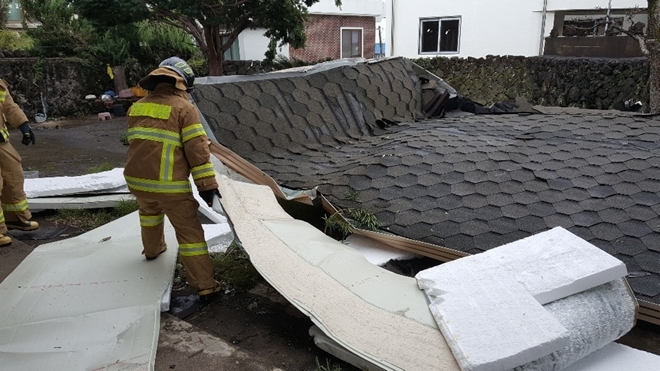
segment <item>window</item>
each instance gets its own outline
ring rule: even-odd
[[[239,39],[237,38],[232,44],[230,48],[226,51],[225,51],[223,59],[228,61],[233,60],[240,60]],[[224,42],[228,41],[228,36],[223,36],[222,39],[223,44]]]
[[[420,20],[420,29],[419,54],[459,53],[460,23],[460,18],[437,18],[435,19],[426,19]]]
[[[18,0],[12,0],[10,4],[8,6],[7,21],[14,22],[21,22],[22,20],[20,4],[19,4]]]
[[[347,28],[341,28],[341,58],[352,58],[363,57],[363,29]]]

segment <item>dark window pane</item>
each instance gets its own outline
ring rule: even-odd
[[[352,52],[351,57],[362,57],[362,31],[360,30],[354,30],[352,33]]]
[[[459,26],[459,20],[442,20],[441,23],[441,31],[440,52],[458,52]]]
[[[342,31],[342,47],[341,58],[347,58],[362,57],[362,30],[353,30],[347,29]]]
[[[432,52],[438,52],[438,38],[439,34],[438,29],[439,24],[438,21],[422,21],[421,24],[421,53]]]
[[[351,55],[351,38],[352,30],[342,30],[342,58],[349,58]]]

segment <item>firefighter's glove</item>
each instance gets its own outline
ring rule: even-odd
[[[213,198],[214,196],[218,196],[218,198],[221,198],[221,196],[218,190],[219,189],[209,189],[211,190],[200,191],[199,194],[202,199],[206,202],[209,207],[211,207],[213,203]]]
[[[29,124],[26,122],[19,126],[19,130],[21,131],[23,135],[22,140],[22,144],[26,145],[26,146],[30,144],[30,143],[35,144],[35,137],[33,132]]]

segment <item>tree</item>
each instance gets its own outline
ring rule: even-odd
[[[660,5],[657,0],[648,0],[647,12],[648,14],[648,25],[646,29],[646,33],[643,32],[643,23],[639,23],[642,27],[637,27],[633,20],[634,16],[641,12],[639,8],[630,9],[627,16],[628,20],[632,23],[631,29],[624,29],[620,23],[613,22],[609,17],[605,22],[610,29],[623,33],[637,40],[643,54],[648,58],[649,64],[649,110],[653,113],[660,113],[660,12]]]
[[[129,66],[128,71],[133,83],[169,55],[177,54],[184,58],[201,57],[200,52],[187,33],[177,28],[162,24],[156,24],[147,21],[129,22],[141,17],[130,18],[121,24],[92,22],[77,15],[76,9],[69,0],[20,0],[28,18],[41,22],[41,27],[28,29],[28,34],[35,40],[33,53],[45,57],[78,57],[87,61],[96,68],[106,71],[106,65],[110,65],[114,76],[115,90],[120,91],[128,87],[125,66]]]
[[[236,40],[241,32],[247,29],[262,28],[266,30],[264,36],[270,39],[269,50],[265,55],[270,59],[274,58],[277,45],[288,44],[295,48],[303,48],[306,40],[305,29],[305,22],[307,18],[307,8],[320,0],[181,0],[177,1],[165,0],[71,0],[79,14],[99,26],[109,27],[117,24],[149,19],[179,28],[190,34],[206,57],[209,75],[222,75],[224,54]],[[334,0],[337,6],[341,5],[341,0]]]
[[[647,36],[645,44],[648,51],[649,67],[649,84],[650,106],[650,111],[656,113],[660,113],[660,47],[659,43],[660,37],[660,5],[657,0],[648,0],[648,8],[647,6],[649,24],[647,30]]]

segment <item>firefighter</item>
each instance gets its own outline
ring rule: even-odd
[[[147,260],[155,259],[168,248],[164,240],[164,216],[168,217],[175,230],[181,261],[186,271],[189,286],[196,291],[203,300],[208,300],[220,291],[220,285],[215,280],[202,226],[197,214],[198,204],[193,195],[189,178],[191,174],[196,187],[203,200],[211,206],[214,195],[220,196],[213,168],[210,162],[209,140],[201,123],[200,117],[195,107],[189,100],[188,93],[193,89],[194,73],[188,64],[177,56],[163,60],[158,67],[140,81],[139,85],[151,93],[132,105],[128,113],[128,137],[129,145],[124,174],[128,186],[138,203],[143,248],[143,253]]]
[[[22,133],[22,141],[23,145],[35,144],[35,137],[25,114],[15,102],[9,92],[7,82],[0,78],[0,204],[0,247],[9,246],[13,240],[7,235],[8,229],[16,229],[26,231],[32,231],[39,227],[38,223],[30,220],[32,216],[29,210],[26,195],[24,191],[24,176],[21,161],[21,157],[9,141],[9,133],[7,125],[18,128]]]

